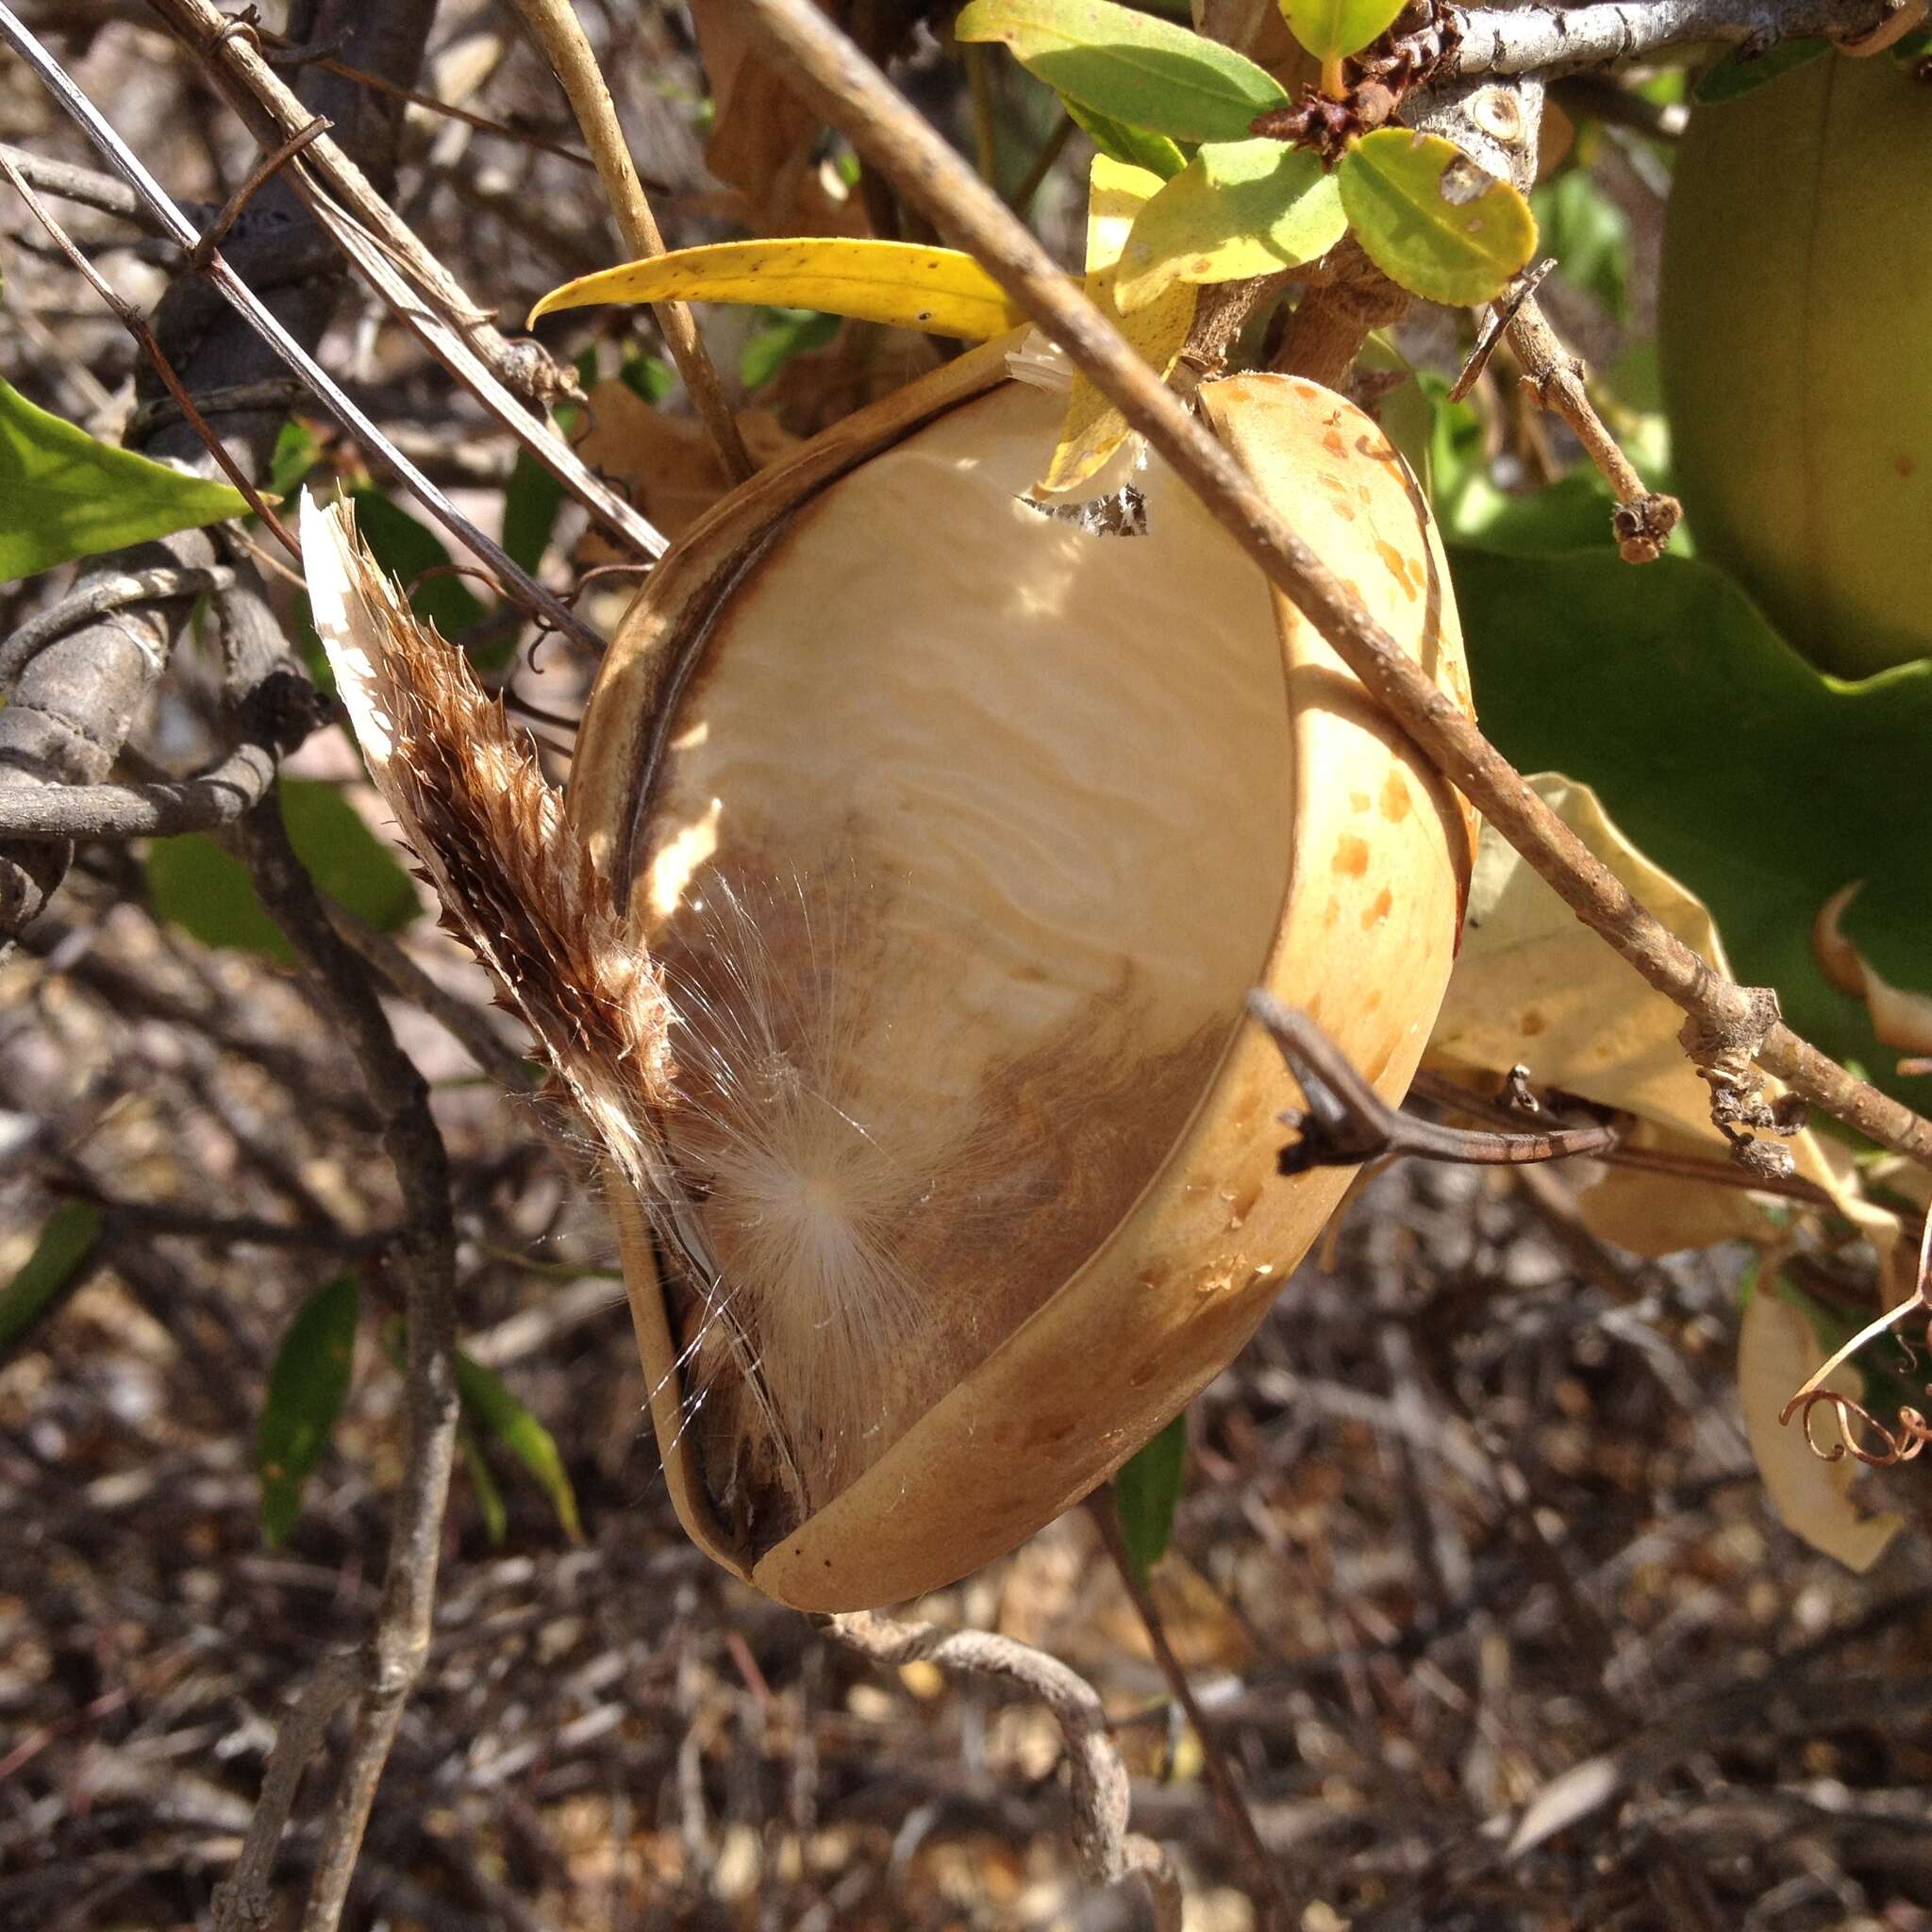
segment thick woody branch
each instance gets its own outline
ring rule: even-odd
[[[1445,63],[1445,73],[1461,75],[1554,74],[1604,66],[1685,43],[1725,42],[1765,51],[1784,39],[1817,36],[1854,43],[1920,11],[1919,0],[1606,0],[1571,8],[1543,6],[1457,10],[1461,42]]]
[[[1803,1095],[1875,1141],[1932,1165],[1932,1124],[1853,1075],[1784,1027],[1757,996],[1733,983],[1663,927],[1535,793],[1448,694],[1407,657],[1313,549],[1280,516],[1237,462],[1064,275],[1026,230],[866,58],[808,0],[746,0],[762,32],[780,49],[788,77],[956,242],[966,247],[1147,439],[1262,570],[1330,642],[1363,685],[1577,914],[1658,991]]]

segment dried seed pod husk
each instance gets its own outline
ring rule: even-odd
[[[678,1091],[660,1127],[704,1227],[702,1257],[613,1174],[626,1280],[671,1492],[690,1533],[722,1563],[779,1600],[818,1611],[881,1605],[944,1584],[1005,1552],[1106,1477],[1232,1358],[1345,1191],[1346,1171],[1274,1175],[1292,1084],[1241,1003],[1256,983],[1309,1010],[1387,1097],[1406,1091],[1447,982],[1473,853],[1474,817],[1336,657],[1158,459],[1143,462],[1131,512],[1077,522],[1022,501],[1053,444],[1059,399],[1007,377],[1006,344],[991,344],[839,425],[725,499],[664,558],[612,644],[587,714],[571,778],[571,816],[667,979]],[[1377,425],[1338,396],[1296,378],[1242,375],[1202,387],[1206,420],[1388,630],[1467,708],[1468,689],[1447,567],[1417,486]]]

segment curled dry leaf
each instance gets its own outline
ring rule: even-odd
[[[1637,1116],[1634,1143],[1723,1159],[1728,1145],[1710,1121],[1709,1092],[1679,1045],[1682,1010],[1648,986],[1588,931],[1504,840],[1487,829],[1480,846],[1460,956],[1428,1050],[1432,1065],[1493,1085],[1514,1064],[1527,1065],[1533,1081]],[[1745,1193],[1657,1174],[1615,1174],[1582,1195],[1581,1210],[1595,1231],[1638,1253],[1659,1254],[1722,1238],[1766,1234],[1770,1224]],[[1655,917],[1720,969],[1728,971],[1723,942],[1707,909],[1687,888],[1647,859],[1611,822],[1591,788],[1556,774],[1532,777],[1537,791]],[[1806,1130],[1791,1141],[1797,1174],[1828,1191],[1841,1210],[1884,1245],[1896,1240],[1896,1223],[1864,1206],[1850,1169],[1821,1138]]]
[[[1809,1320],[1801,1309],[1760,1284],[1744,1306],[1739,1348],[1739,1384],[1747,1437],[1772,1503],[1785,1524],[1810,1545],[1860,1573],[1875,1562],[1903,1523],[1898,1514],[1865,1515],[1849,1495],[1860,1465],[1847,1455],[1833,1462],[1819,1453],[1842,1440],[1831,1404],[1819,1403],[1809,1418],[1811,1441],[1798,1420],[1781,1426],[1779,1418],[1793,1394],[1827,1357]],[[1823,1386],[1857,1401],[1863,1394],[1863,1378],[1851,1363],[1838,1368]]]

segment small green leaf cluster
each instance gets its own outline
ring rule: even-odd
[[[362,1309],[357,1274],[346,1271],[312,1291],[285,1331],[271,1370],[257,1437],[256,1460],[264,1533],[271,1545],[284,1541],[298,1522],[304,1490],[326,1454],[354,1380],[357,1334]],[[501,1543],[507,1531],[507,1510],[484,1449],[486,1439],[510,1457],[537,1483],[566,1535],[576,1541],[582,1534],[575,1492],[553,1436],[498,1375],[460,1350],[455,1362],[461,1405],[459,1445],[491,1543]],[[402,1325],[396,1322],[386,1338],[388,1355],[400,1366],[404,1343]]]
[[[1251,134],[1256,119],[1291,107],[1283,86],[1246,56],[1177,25],[1105,0],[973,0],[955,24],[959,40],[1005,43],[1026,69],[1058,92],[1071,116],[1111,158],[1154,171],[1167,181],[1138,217],[1123,258],[1118,297],[1124,314],[1153,302],[1177,282],[1206,284],[1246,279],[1315,259],[1352,229],[1366,253],[1391,279],[1428,300],[1462,306],[1490,301],[1526,264],[1536,246],[1536,217],[1516,187],[1485,172],[1448,140],[1387,126],[1353,139],[1332,175],[1312,153]],[[1281,0],[1289,25],[1303,46],[1323,62],[1324,91],[1342,92],[1341,61],[1380,37],[1399,11],[1400,0]]]

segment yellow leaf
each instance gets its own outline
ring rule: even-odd
[[[956,250],[878,240],[806,238],[718,243],[685,249],[584,276],[551,291],[531,309],[529,324],[556,310],[597,304],[690,300],[807,308],[969,340],[989,339],[1019,325],[1025,317],[971,256]]]
[[[1118,260],[1139,211],[1164,184],[1158,175],[1095,155],[1090,175],[1086,292],[1163,379],[1172,372],[1191,325],[1198,292],[1193,287],[1180,284],[1130,316],[1122,316],[1113,293]],[[1075,370],[1056,449],[1035,493],[1060,494],[1085,485],[1099,472],[1130,433],[1124,415],[1084,375]]]
[[[1496,1079],[1518,1062],[1529,1066],[1532,1081],[1632,1113],[1656,1131],[1648,1142],[1721,1159],[1727,1145],[1709,1119],[1709,1092],[1676,1040],[1685,1016],[1587,928],[1492,828],[1485,826],[1472,884],[1461,952],[1431,1039],[1428,1060],[1441,1071]],[[1591,789],[1558,774],[1532,776],[1533,788],[1655,917],[1720,970],[1728,970],[1721,938],[1704,903],[1643,856],[1607,817]],[[1735,1217],[1693,1206],[1666,1185],[1604,1204],[1621,1244],[1653,1255],[1698,1243],[1720,1219],[1735,1230]],[[1827,1190],[1840,1208],[1883,1247],[1896,1240],[1897,1223],[1865,1207],[1853,1175],[1840,1173],[1808,1130],[1791,1139],[1797,1174]],[[1648,1231],[1636,1226],[1632,1208],[1641,1197],[1657,1217]]]
[[[1120,162],[1096,153],[1091,167],[1085,264],[1090,280],[1097,273],[1117,263],[1136,219],[1146,203],[1164,186],[1163,178],[1149,170]]]
[[[1739,1348],[1739,1383],[1747,1437],[1768,1494],[1784,1524],[1807,1543],[1858,1573],[1870,1568],[1902,1524],[1899,1514],[1863,1515],[1852,1503],[1848,1491],[1859,1467],[1849,1456],[1828,1462],[1810,1448],[1800,1418],[1783,1426],[1777,1419],[1788,1401],[1825,1358],[1810,1322],[1800,1309],[1761,1286],[1751,1294],[1743,1311]],[[1820,1403],[1812,1411],[1812,1434],[1822,1448],[1841,1441],[1831,1405]],[[1829,1376],[1824,1386],[1857,1400],[1863,1394],[1862,1378],[1849,1362]]]

